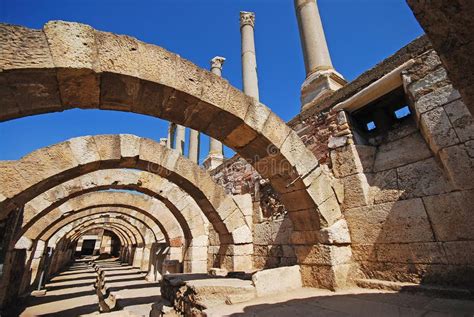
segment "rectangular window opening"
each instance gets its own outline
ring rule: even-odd
[[[404,106],[404,107],[398,109],[394,111],[395,115],[397,119],[401,119],[406,117],[410,115],[411,113],[411,112],[408,106]]]

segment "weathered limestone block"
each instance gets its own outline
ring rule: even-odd
[[[473,118],[471,114],[467,108],[461,100],[457,100],[448,104],[444,106],[444,108],[453,127],[457,135],[461,142],[465,142],[474,139],[474,122]]]
[[[228,272],[226,269],[218,268],[211,268],[208,273],[209,273],[210,276],[219,276],[223,277],[227,276]]]
[[[318,233],[319,236],[318,241],[325,244],[343,244],[351,242],[350,235],[347,223],[344,219],[340,219],[331,226],[330,227],[321,229]]]
[[[310,246],[295,246],[295,252],[297,256],[299,264],[314,265],[334,265],[345,264],[351,262],[351,257],[352,255],[350,246],[343,246],[329,245],[318,244]]]
[[[191,260],[202,261],[206,261],[207,259],[207,247],[188,247],[186,251],[186,256],[185,254],[186,259]]]
[[[471,156],[474,151],[474,142],[466,142],[466,143],[445,148],[440,151],[439,155],[445,170],[446,171],[451,182],[456,189],[469,189],[474,188],[473,173],[474,175],[474,158]]]
[[[73,138],[69,140],[71,150],[75,158],[80,165],[84,165],[89,163],[96,162],[100,161],[100,157],[93,137],[88,135],[87,137],[83,137]]]
[[[94,108],[99,105],[100,91],[100,84],[98,76],[92,72],[98,70],[98,54],[95,39],[95,31],[92,27],[83,24],[58,21],[53,21],[46,23],[43,29],[48,41],[49,47],[56,67],[59,67],[57,75],[62,102],[67,106],[76,106],[82,108]]]
[[[280,148],[281,154],[285,156],[288,161],[294,168],[299,175],[305,175],[310,173],[318,167],[319,163],[315,158],[312,153],[303,143],[296,133],[290,133]]]
[[[328,289],[333,290],[350,287],[353,283],[353,275],[355,271],[355,265],[351,264],[341,264],[343,265],[328,266],[324,266],[318,265],[314,266],[308,265],[301,265],[301,273],[304,286],[309,287],[324,288]]]
[[[244,194],[242,195],[233,195],[232,199],[233,198],[239,208],[242,212],[245,217],[246,222],[250,229],[253,225],[253,207],[252,196],[249,194]]]
[[[458,91],[454,89],[452,85],[448,85],[423,96],[417,100],[414,104],[415,110],[417,117],[419,117],[424,113],[430,110],[444,105],[450,102],[455,100],[460,99],[460,95]]]
[[[161,291],[163,298],[171,303],[176,311],[185,316],[204,316],[202,312],[206,309],[219,305],[230,304],[252,299],[256,296],[255,288],[249,280],[244,280],[233,278],[214,278],[210,277],[206,274],[182,274],[178,275],[165,275],[162,281]]]
[[[348,141],[348,136],[346,135],[342,135],[344,136],[330,136],[328,140],[328,148],[333,149],[334,149],[345,146],[346,145]]]
[[[375,204],[379,204],[387,202],[396,201],[403,195],[403,191],[399,189],[398,183],[397,170],[395,169],[391,169],[376,173],[367,175],[368,181],[370,185],[370,200]]]
[[[330,187],[331,182],[330,177],[324,172],[320,170],[317,175],[312,181],[307,189],[307,191],[311,197],[314,202],[319,206],[325,201],[331,197],[335,196],[334,192],[331,186]]]
[[[342,217],[342,215],[339,203],[335,195],[333,195],[326,200],[318,206],[320,217],[320,223],[321,227],[329,227]]]
[[[396,243],[386,244],[375,244],[376,257],[378,262],[411,263],[444,264],[448,263],[446,257],[442,244],[438,242],[428,242],[424,243],[416,243],[400,244]]]
[[[118,160],[121,158],[120,143],[121,145],[120,135],[97,135],[93,137],[95,142],[97,146],[98,152],[100,156],[101,160],[105,161],[108,160]]]
[[[447,85],[448,81],[446,70],[442,67],[441,67],[429,73],[424,77],[414,82],[409,86],[408,91],[415,100],[426,94],[434,91],[438,88]]]
[[[248,108],[248,110],[245,116],[245,122],[257,132],[261,133],[269,116],[270,116],[271,111],[268,107],[263,104],[259,102],[253,102]]]
[[[368,205],[370,202],[370,187],[366,175],[362,173],[351,175],[343,178],[342,180],[344,185],[344,209],[346,209]]]
[[[376,253],[376,249],[375,248],[377,244],[351,244],[352,253],[352,257],[354,261],[359,262],[373,261],[377,261]]]
[[[421,127],[421,131],[425,138],[428,142],[433,153],[437,153],[441,149],[448,146],[456,144],[460,142],[453,127],[450,122],[446,113],[443,107],[438,107],[422,114],[420,119]]]
[[[472,212],[474,204],[474,190],[469,190],[465,191],[455,192],[439,195],[423,197],[423,201],[432,224],[436,238],[440,241],[467,240],[474,240],[474,232],[472,229],[474,225],[474,219],[472,216]]]
[[[15,194],[24,190],[29,187],[29,183],[20,174],[16,168],[16,161],[4,161],[0,163],[0,180],[2,184],[8,184],[8,186],[2,186],[2,194],[5,198],[11,198]]]
[[[335,176],[339,178],[351,175],[358,173],[367,172],[371,172],[374,160],[374,157],[376,148],[371,146],[357,145],[347,145],[347,146],[339,148],[335,150],[330,153],[333,170]]]
[[[397,169],[399,189],[403,192],[402,198],[422,197],[428,195],[440,194],[451,190],[452,188],[443,174],[442,170],[434,158],[430,158],[425,160],[406,165]]]
[[[30,185],[43,181],[47,178],[78,166],[79,164],[74,157],[68,141],[61,143],[35,151],[24,157],[17,164],[16,168],[25,180],[27,180]]]
[[[206,273],[207,271],[207,259],[205,260],[185,260],[183,263],[183,271],[187,273]]]
[[[234,243],[238,244],[247,243],[251,243],[252,241],[252,233],[248,226],[246,224],[236,229],[232,232],[232,236],[234,241]]]
[[[352,243],[371,243],[412,242],[433,241],[434,237],[421,199],[406,200],[370,206],[354,208],[345,211],[345,218],[348,224],[351,235]]]
[[[426,143],[419,133],[415,133],[407,136],[407,137],[385,144],[380,145],[376,154],[374,166],[374,172],[377,172],[397,167],[428,158],[432,155]]]
[[[283,143],[290,133],[294,132],[288,125],[286,125],[284,121],[275,114],[272,111],[265,123],[262,133],[277,149],[280,149]]]
[[[292,290],[297,289],[302,287],[302,281],[300,269],[301,268],[297,265],[293,266],[287,267],[282,267],[273,269],[263,270],[255,273],[252,277],[252,282],[255,287],[257,295],[258,297],[265,296],[275,294],[283,292],[289,292]]]
[[[2,51],[0,55],[0,69],[5,70],[16,68],[50,68],[54,67],[53,61],[51,55],[45,35],[42,30],[32,30],[24,27],[2,24],[0,27],[0,46],[2,47]]]
[[[471,239],[471,241],[452,241],[443,243],[444,250],[446,253],[446,257],[449,264],[466,266],[470,265],[471,267],[474,263],[474,243]]]

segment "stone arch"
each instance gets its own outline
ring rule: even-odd
[[[99,136],[77,138],[35,151],[17,161],[0,162],[0,180],[4,180],[9,185],[2,191],[3,196],[8,198],[0,202],[0,207],[11,208],[16,204],[21,206],[39,194],[71,179],[89,172],[105,169],[120,168],[133,168],[151,172],[169,180],[191,195],[202,211],[220,234],[221,243],[251,243],[251,233],[249,227],[245,221],[244,214],[232,197],[226,194],[223,188],[215,183],[208,173],[186,158],[182,156],[176,151],[166,148],[151,140],[129,135],[103,135]]]
[[[113,225],[121,229],[124,233],[128,234],[126,236],[128,239],[129,244],[133,245],[137,247],[143,247],[146,243],[146,239],[142,232],[138,229],[135,225],[131,224],[124,220],[115,218],[112,218],[107,220],[101,219],[89,219],[81,220],[69,228],[63,228],[66,230],[59,230],[56,235],[62,237],[64,233],[66,237],[69,237],[69,233],[89,225]]]
[[[52,235],[45,240],[49,242],[47,246],[53,246],[51,243],[52,240],[54,245],[60,240],[61,236],[61,232],[65,233],[82,224],[88,222],[102,223],[106,223],[111,219],[113,224],[116,219],[120,219],[120,222],[124,222],[130,225],[128,228],[132,228],[135,233],[139,233],[142,238],[143,245],[152,243],[157,241],[155,236],[147,235],[147,230],[150,230],[145,225],[133,217],[125,217],[125,219],[117,217],[116,218],[117,214],[110,213],[111,218],[107,219],[103,218],[103,214],[99,214],[91,215],[76,219],[71,221],[64,225],[60,228]],[[138,243],[137,246],[141,246]],[[140,224],[136,223],[139,222]]]
[[[92,218],[93,219],[80,219],[75,221],[75,223],[64,230],[59,230],[56,234],[56,240],[55,244],[64,239],[70,241],[75,239],[87,228],[92,227],[105,228],[108,226],[114,226],[119,230],[121,230],[129,241],[124,247],[128,248],[133,247],[134,250],[132,259],[127,259],[133,261],[129,263],[144,270],[148,270],[150,262],[150,252],[153,246],[153,243],[158,241],[147,239],[146,235],[137,228],[137,225],[119,218],[112,218],[108,220]],[[181,253],[181,249],[177,251]]]
[[[74,233],[69,237],[71,243],[77,242],[80,238],[82,236],[95,229],[102,229],[109,230],[115,233],[119,238],[122,245],[126,247],[131,245],[131,241],[128,237],[125,231],[124,231],[119,227],[115,225],[93,224],[89,224],[88,226],[79,228],[73,228]],[[66,237],[66,233],[60,238],[62,239]]]
[[[18,26],[2,25],[2,37],[3,57],[0,63],[4,102],[0,116],[0,120],[7,120],[35,114],[59,111],[74,108],[95,108],[127,111],[154,116],[201,131],[222,142],[233,149],[253,165],[262,176],[268,179],[289,211],[289,215],[294,227],[293,242],[299,245],[297,252],[299,263],[306,266],[304,275],[331,275],[328,283],[312,278],[315,286],[333,287],[341,277],[335,270],[342,260],[332,261],[340,251],[328,234],[320,234],[319,229],[339,230],[331,227],[343,218],[330,179],[310,150],[306,148],[295,132],[265,106],[231,86],[227,81],[159,47],[141,42],[133,38],[97,31],[83,24],[54,21],[46,24],[42,30],[33,30]],[[7,199],[0,205],[2,210],[11,210],[12,196],[5,195]],[[127,163],[137,155],[127,156]],[[230,230],[234,242],[237,234]],[[180,162],[174,162],[174,167],[180,168]],[[344,275],[345,268],[340,268],[339,272]],[[23,199],[19,194],[17,203]],[[156,159],[151,155],[150,160]]]
[[[111,189],[130,190],[137,191],[158,199],[168,208],[181,226],[186,239],[192,240],[201,236],[207,233],[207,220],[194,199],[174,184],[159,176],[145,171],[118,169],[111,169],[109,170],[100,170],[82,175],[71,180],[56,186],[34,198],[25,205],[23,219],[23,225],[35,217],[41,217],[54,206],[58,206],[70,199],[86,193]]]
[[[93,208],[89,209],[86,209],[67,216],[63,218],[52,223],[40,233],[38,235],[36,239],[39,239],[45,241],[54,235],[58,230],[76,220],[87,217],[92,217],[98,215],[102,215],[109,214],[115,216],[124,216],[132,218],[139,221],[149,229],[153,233],[155,241],[165,240],[164,236],[161,231],[159,232],[154,232],[151,225],[152,225],[151,220],[144,215],[132,210],[127,209],[113,210],[106,208]]]
[[[180,225],[166,207],[161,201],[150,196],[125,192],[96,191],[98,192],[90,192],[64,201],[64,203],[51,210],[46,213],[42,213],[32,218],[25,225],[21,232],[24,237],[33,240],[39,236],[52,224],[57,220],[68,219],[61,215],[68,214],[73,215],[77,213],[97,208],[101,209],[116,210],[129,214],[136,213],[141,213],[152,219],[161,226],[150,223],[152,229],[156,232],[160,230],[165,235],[167,243],[170,247],[170,259],[183,262],[185,272],[207,272],[208,240],[204,227],[192,225],[189,234],[193,239],[190,241],[186,242],[184,233]],[[226,263],[227,267],[232,267],[231,264]]]
[[[176,244],[183,244],[184,234],[180,225],[161,201],[145,195],[134,194],[126,192],[97,191],[84,194],[67,200],[62,204],[47,212],[39,214],[31,219],[24,226],[21,233],[29,239],[33,239],[46,228],[57,220],[63,219],[63,214],[73,214],[94,208],[107,208],[111,210],[115,208],[122,208],[121,211],[133,210],[136,212],[141,213],[154,220],[155,223],[151,229],[155,232],[161,231],[168,240],[171,235],[174,239]]]

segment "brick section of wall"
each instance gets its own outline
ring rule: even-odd
[[[333,135],[337,135],[339,131],[338,129],[337,118],[336,114],[327,112],[321,112],[302,119],[293,120],[290,125],[297,133],[306,145],[313,153],[321,164],[326,164],[330,165],[328,143],[329,145],[329,140]]]

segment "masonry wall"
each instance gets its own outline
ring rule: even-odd
[[[254,246],[253,255],[253,264],[255,269],[271,268],[296,264],[296,255],[290,241],[291,234],[293,229],[285,208],[280,202],[278,196],[269,183],[262,179],[252,166],[238,156],[228,160],[213,171],[213,176],[216,181],[224,187],[227,193],[235,195],[251,194],[253,205],[253,215],[251,215],[249,221],[252,225]],[[210,243],[210,252],[217,253],[218,245],[216,234],[211,234]],[[212,254],[210,259],[216,258],[216,254]]]
[[[425,38],[420,38],[350,84],[343,91],[323,102],[324,109],[298,115],[289,123],[319,160],[339,181],[338,197],[344,197],[342,207],[351,235],[352,258],[357,268],[355,278],[463,286],[474,286],[474,208],[474,130],[473,119],[446,75],[445,69]],[[276,194],[269,188],[265,189],[265,183],[251,167],[237,156],[214,172],[214,177],[232,194],[251,193],[254,201],[254,266],[259,269],[296,263],[290,241],[291,224]],[[362,140],[353,129],[351,115],[343,111],[336,111],[332,108],[409,59],[414,59],[415,63],[403,73],[404,91],[413,116],[387,131],[385,135],[372,140]]]
[[[473,179],[474,173],[474,127],[472,117],[463,103],[458,92],[453,88],[437,55],[432,49],[416,57],[414,66],[404,72],[403,78],[405,91],[413,116],[388,132],[382,137],[370,140],[361,140],[352,128],[350,115],[344,112],[327,111],[325,120],[313,120],[317,126],[309,128],[299,124],[303,139],[309,140],[321,130],[324,137],[329,129],[334,132],[327,139],[327,151],[321,146],[315,148],[315,154],[326,163],[344,187],[343,211],[351,234],[353,260],[359,264],[359,277],[372,279],[435,284],[445,284],[468,287],[474,285],[474,220],[472,214],[474,203]],[[336,128],[326,122],[336,117]]]

